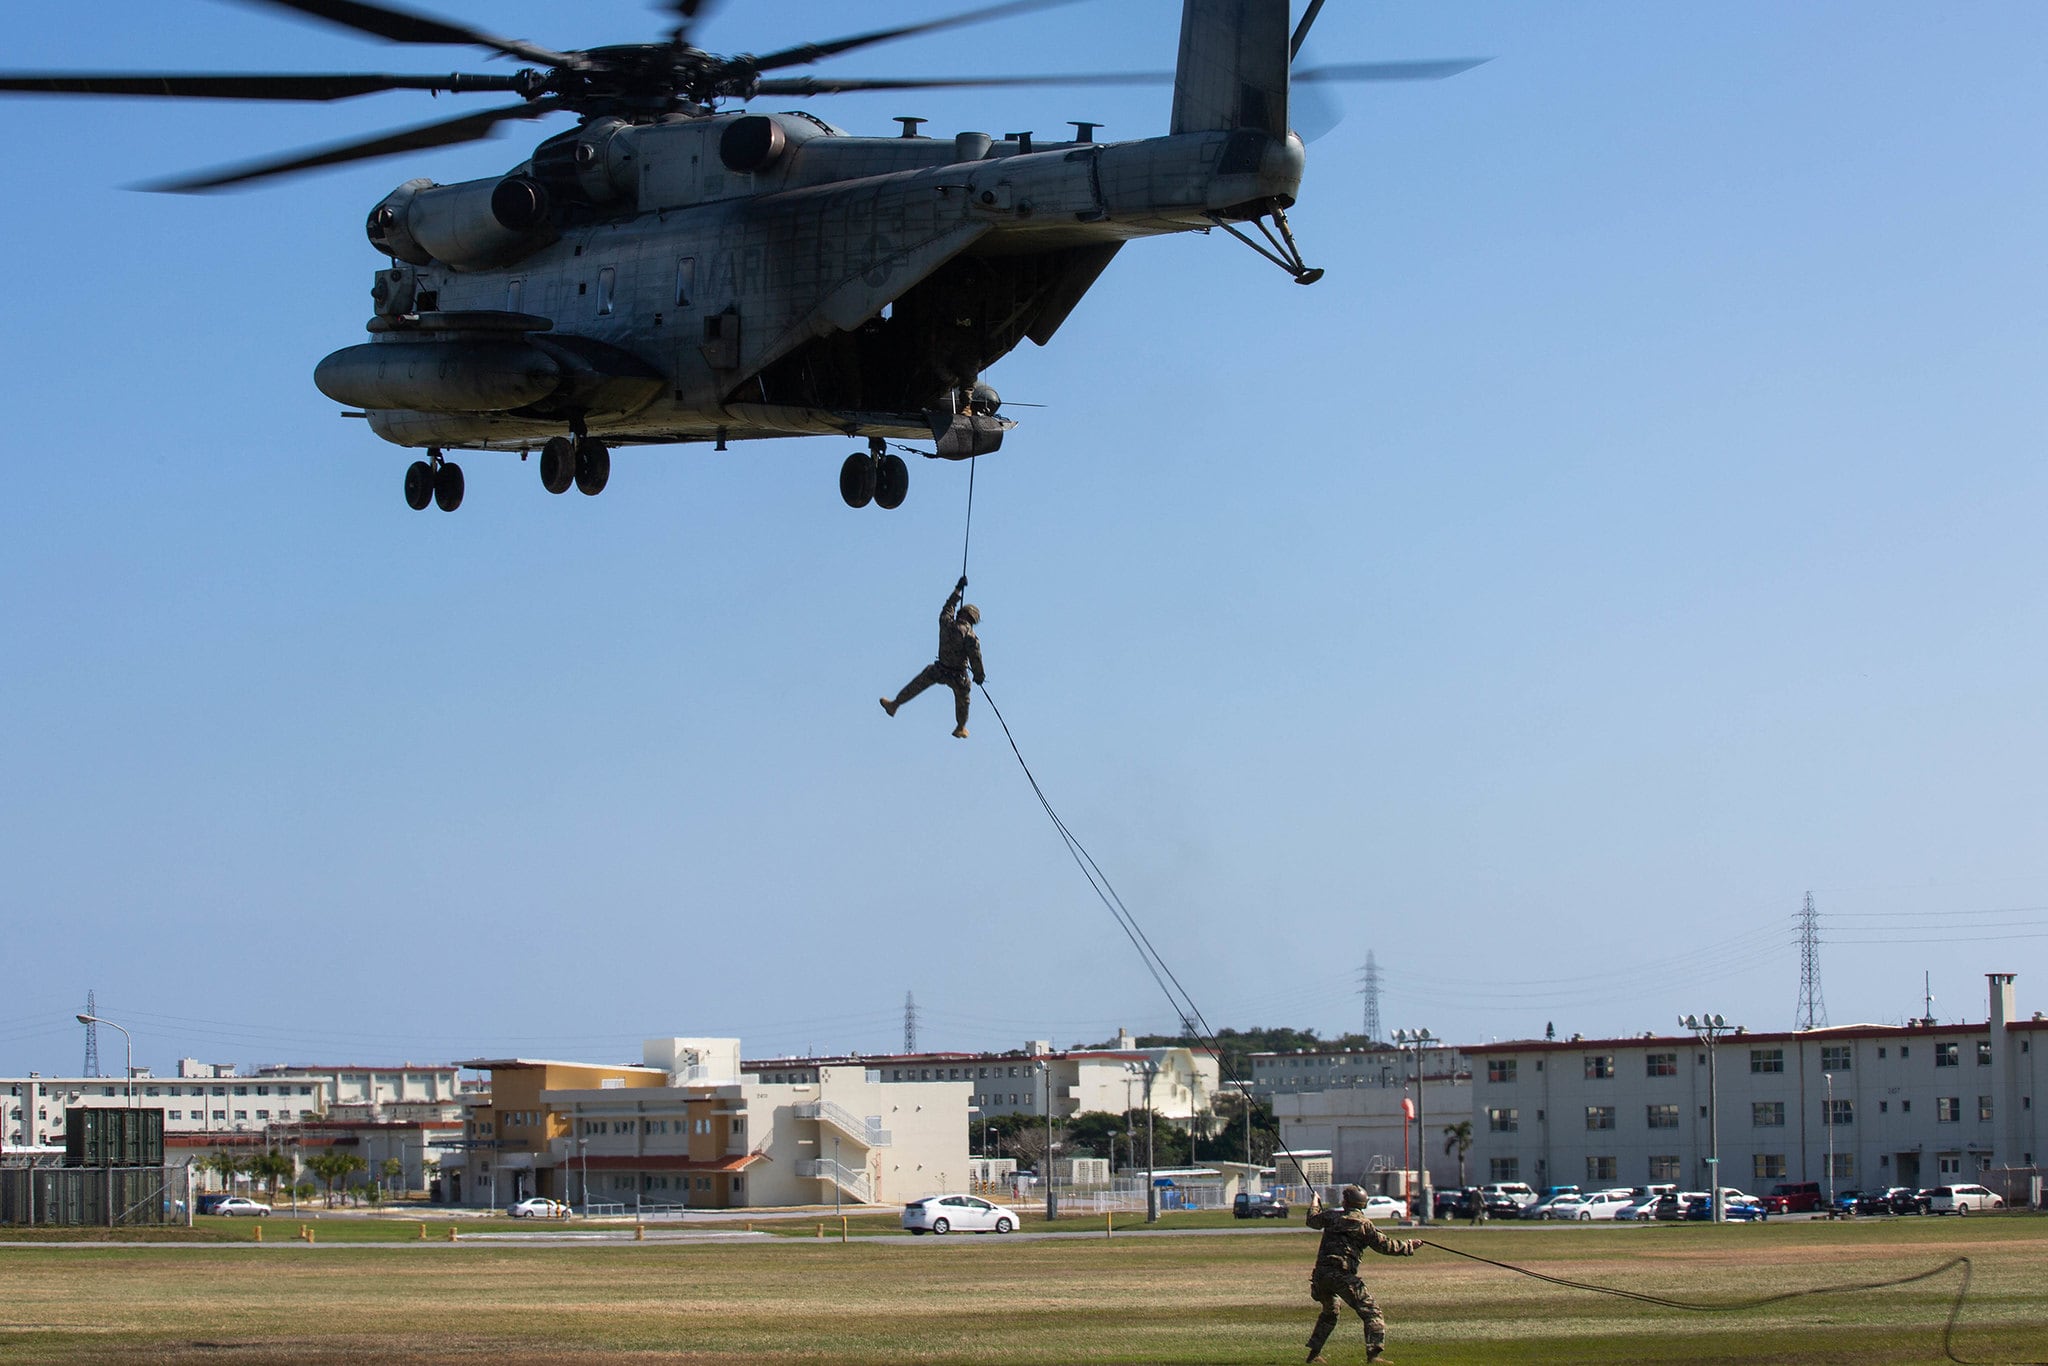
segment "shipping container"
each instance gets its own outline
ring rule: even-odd
[[[66,1112],[66,1150],[65,1167],[161,1167],[164,1161],[164,1112],[162,1108],[69,1107]]]

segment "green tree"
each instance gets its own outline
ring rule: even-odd
[[[1465,1120],[1445,1127],[1443,1131],[1446,1138],[1445,1150],[1447,1154],[1455,1151],[1459,1165],[1459,1185],[1462,1189],[1466,1184],[1466,1165],[1468,1152],[1473,1145],[1473,1131],[1471,1121]]]
[[[203,1170],[216,1174],[219,1178],[223,1189],[232,1189],[234,1177],[245,1170],[245,1159],[233,1152],[223,1149],[211,1153],[201,1159],[199,1164]]]
[[[306,1160],[305,1166],[325,1185],[326,1201],[330,1207],[334,1204],[337,1186],[343,1184],[348,1177],[368,1170],[368,1162],[359,1155],[329,1151],[317,1154]]]
[[[380,1173],[388,1187],[394,1194],[399,1190],[398,1183],[404,1175],[404,1165],[401,1159],[393,1156],[383,1160],[379,1168]]]
[[[290,1157],[274,1149],[251,1155],[243,1164],[242,1169],[253,1178],[264,1182],[271,1202],[276,1200],[280,1182],[287,1180],[296,1174]]]

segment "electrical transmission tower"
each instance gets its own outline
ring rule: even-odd
[[[912,992],[906,991],[904,1006],[903,1047],[904,1054],[913,1054],[917,1052],[917,1010]]]
[[[1812,893],[1808,891],[1799,918],[1801,958],[1801,985],[1795,1021],[1795,1029],[1808,1030],[1828,1025],[1828,1019],[1821,988],[1819,956],[1819,926]]]
[[[88,1021],[85,1025],[85,1049],[83,1075],[87,1077],[98,1077],[103,1076],[99,1057],[96,1022]],[[91,1018],[97,1016],[95,993],[89,989],[84,1013]]]
[[[1369,950],[1365,964],[1360,973],[1360,993],[1363,998],[1363,1031],[1368,1042],[1377,1042],[1382,1036],[1382,1029],[1380,1009],[1380,992],[1381,980],[1374,953]]]

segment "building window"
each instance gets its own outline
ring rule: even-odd
[[[1510,1084],[1516,1081],[1517,1059],[1489,1059],[1487,1065],[1487,1079],[1489,1083],[1500,1084]]]
[[[1959,1043],[1953,1041],[1936,1043],[1935,1048],[1935,1064],[1937,1068],[1959,1066]]]
[[[1679,1124],[1679,1108],[1676,1103],[1669,1104],[1652,1104],[1647,1106],[1647,1127],[1654,1129],[1676,1129]]]
[[[1646,1075],[1652,1077],[1677,1075],[1677,1054],[1673,1052],[1646,1054]]]
[[[1781,1101],[1752,1103],[1752,1127],[1782,1127],[1785,1122],[1785,1103]]]
[[[1824,1072],[1845,1072],[1852,1069],[1851,1047],[1844,1045],[1831,1045],[1821,1048],[1821,1065]]]
[[[1991,1051],[1991,1044],[1989,1040],[1979,1040],[1976,1044],[1977,1063],[1981,1066],[1989,1066],[1992,1060]]]
[[[1584,1075],[1586,1079],[1610,1079],[1615,1075],[1614,1054],[1586,1055],[1584,1059]]]
[[[179,1121],[183,1119],[182,1111],[178,1110],[172,1110],[168,1112],[167,1117],[170,1121]]]
[[[742,1115],[733,1117],[730,1122],[730,1134],[735,1139],[744,1139],[746,1132],[746,1117]]]
[[[744,1193],[744,1177],[740,1175],[733,1175],[730,1179],[730,1188],[733,1195],[738,1196]]]
[[[1877,1054],[1880,1059],[1883,1059],[1887,1057],[1887,1047],[1881,1046],[1877,1049]]]
[[[1960,1121],[1960,1097],[1938,1097],[1937,1102],[1937,1121],[1945,1123]]]
[[[1993,1118],[1993,1097],[1989,1095],[1980,1095],[1978,1104],[1979,1120],[1985,1122],[1990,1122]]]
[[[1960,1157],[1953,1155],[1943,1155],[1938,1158],[1938,1166],[1939,1172],[1943,1177],[1958,1176],[1961,1171]]]
[[[1880,1099],[1879,1104],[1879,1113],[1888,1113],[1888,1101]]]
[[[1758,1180],[1775,1179],[1783,1179],[1786,1174],[1786,1160],[1784,1154],[1754,1154],[1753,1159],[1753,1176]]]
[[[1784,1072],[1784,1053],[1781,1049],[1750,1049],[1750,1071],[1755,1074]]]
[[[1648,1160],[1648,1178],[1653,1182],[1675,1182],[1680,1176],[1680,1158],[1675,1155],[1653,1155]]]
[[[1910,1113],[1911,1109],[1911,1099],[1902,1099],[1901,1104],[1902,1113]]]
[[[1520,1180],[1519,1167],[1519,1159],[1514,1157],[1494,1157],[1489,1160],[1489,1175],[1493,1182],[1516,1181]]]
[[[1616,1179],[1617,1163],[1613,1156],[1593,1156],[1589,1155],[1586,1159],[1587,1180],[1591,1183],[1611,1183]]]
[[[1854,1152],[1838,1152],[1830,1156],[1830,1176],[1837,1179],[1854,1179],[1855,1174]]]
[[[1612,1130],[1615,1126],[1615,1109],[1611,1106],[1587,1106],[1586,1111],[1586,1129],[1591,1130]]]
[[[1823,1124],[1829,1126],[1839,1126],[1850,1125],[1854,1123],[1853,1100],[1847,1099],[1835,1099],[1824,1103]]]
[[[1508,1108],[1494,1107],[1487,1110],[1490,1132],[1501,1133],[1509,1133],[1518,1131],[1519,1108]]]

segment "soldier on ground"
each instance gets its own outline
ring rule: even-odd
[[[1363,1213],[1367,1198],[1364,1188],[1347,1184],[1342,1193],[1342,1211],[1324,1212],[1319,1193],[1313,1195],[1306,1225],[1323,1231],[1310,1283],[1310,1295],[1322,1306],[1308,1345],[1308,1362],[1325,1361],[1320,1352],[1338,1322],[1336,1303],[1340,1298],[1362,1319],[1368,1362],[1380,1360],[1384,1352],[1386,1320],[1357,1273],[1360,1257],[1367,1248],[1387,1256],[1411,1256],[1418,1249],[1417,1241],[1391,1238],[1379,1231]]]
[[[952,689],[955,699],[956,727],[952,733],[955,738],[968,738],[967,721],[971,696],[970,675],[975,686],[986,682],[979,641],[974,628],[981,618],[978,608],[972,604],[960,605],[968,580],[963,574],[940,613],[940,636],[937,660],[917,674],[896,697],[879,698],[882,709],[893,718],[898,708],[932,685],[945,684]]]
[[[1489,1213],[1484,1192],[1481,1188],[1471,1188],[1468,1193],[1470,1220],[1471,1224],[1476,1226],[1487,1221]]]

